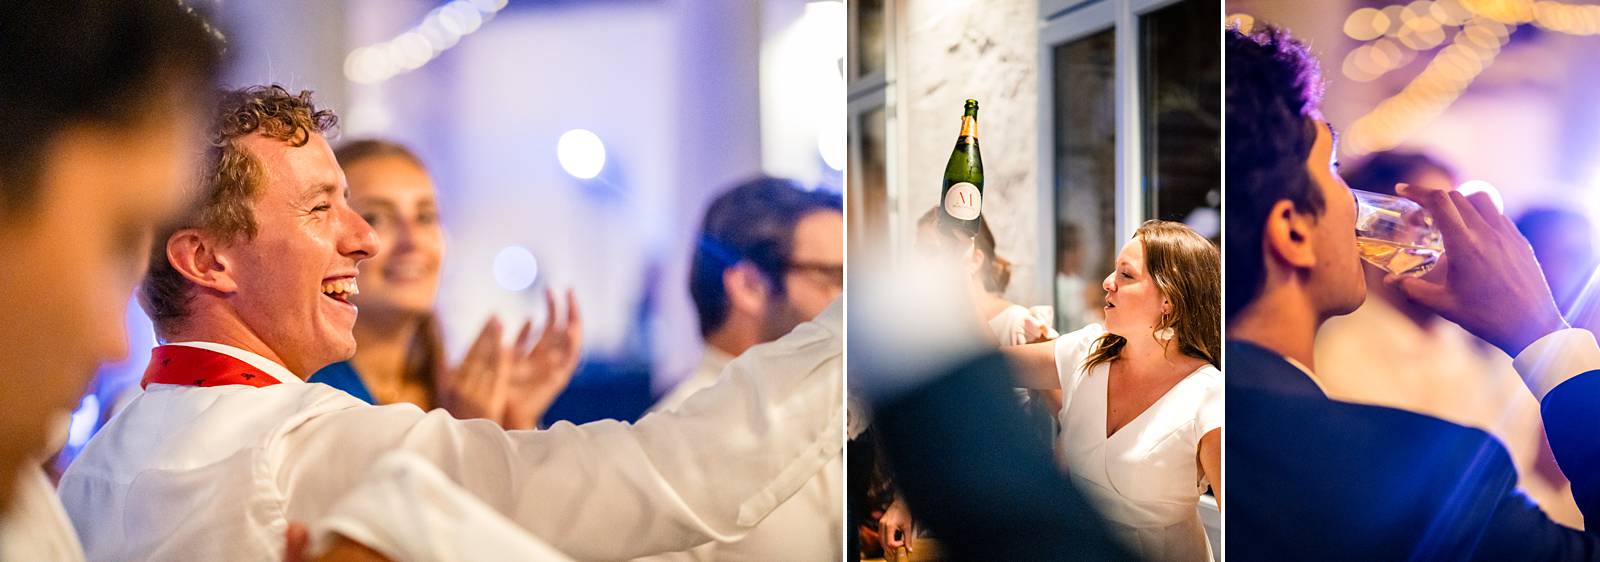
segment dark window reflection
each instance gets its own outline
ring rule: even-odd
[[[860,153],[852,159],[852,165],[858,168],[858,180],[852,183],[852,205],[849,210],[851,217],[850,231],[850,248],[866,248],[868,242],[881,244],[888,239],[887,223],[889,212],[889,205],[886,184],[885,108],[880,107],[862,114],[858,122],[853,124],[853,132],[858,136]]]
[[[1141,81],[1145,154],[1145,205],[1147,217],[1184,222],[1216,241],[1220,232],[1220,66],[1215,4],[1199,0],[1186,0],[1143,16],[1141,23]]]
[[[856,19],[856,43],[858,67],[856,77],[861,77],[884,71],[885,59],[884,0],[860,0],[853,3],[858,11]]]
[[[1115,128],[1114,31],[1109,29],[1055,47],[1053,56],[1055,121],[1056,252],[1055,301],[1058,328],[1065,332],[1100,319],[1100,281],[1111,269],[1116,250],[1115,193],[1116,132]]]

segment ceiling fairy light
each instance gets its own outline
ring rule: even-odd
[[[1365,83],[1410,64],[1421,53],[1438,49],[1421,71],[1398,93],[1378,103],[1372,110],[1355,121],[1342,144],[1351,156],[1390,149],[1400,144],[1445,111],[1495,59],[1519,25],[1533,25],[1549,31],[1577,35],[1600,35],[1600,5],[1581,5],[1545,0],[1416,0],[1380,8],[1364,7],[1353,11],[1343,23],[1343,34],[1363,44],[1347,54],[1340,70],[1346,78]]]
[[[344,72],[347,79],[358,84],[375,84],[421,67],[458,43],[461,38],[478,30],[483,24],[506,6],[508,0],[454,0],[430,11],[418,25],[389,40],[355,49],[346,56]]]

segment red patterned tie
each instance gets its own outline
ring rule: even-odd
[[[276,378],[245,362],[225,354],[200,348],[178,345],[163,345],[152,350],[152,358],[141,382],[141,388],[153,383],[205,387],[239,384],[260,387],[281,383]]]

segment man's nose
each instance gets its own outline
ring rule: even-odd
[[[339,252],[343,255],[355,258],[357,262],[376,256],[380,250],[381,243],[374,228],[362,217],[352,209],[347,206],[343,208],[345,220],[341,222],[343,227],[339,242]]]

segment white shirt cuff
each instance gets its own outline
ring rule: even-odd
[[[1540,338],[1526,348],[1514,358],[1513,366],[1539,401],[1554,388],[1569,379],[1589,371],[1600,370],[1600,345],[1592,332],[1578,328],[1568,328],[1555,331]]]

